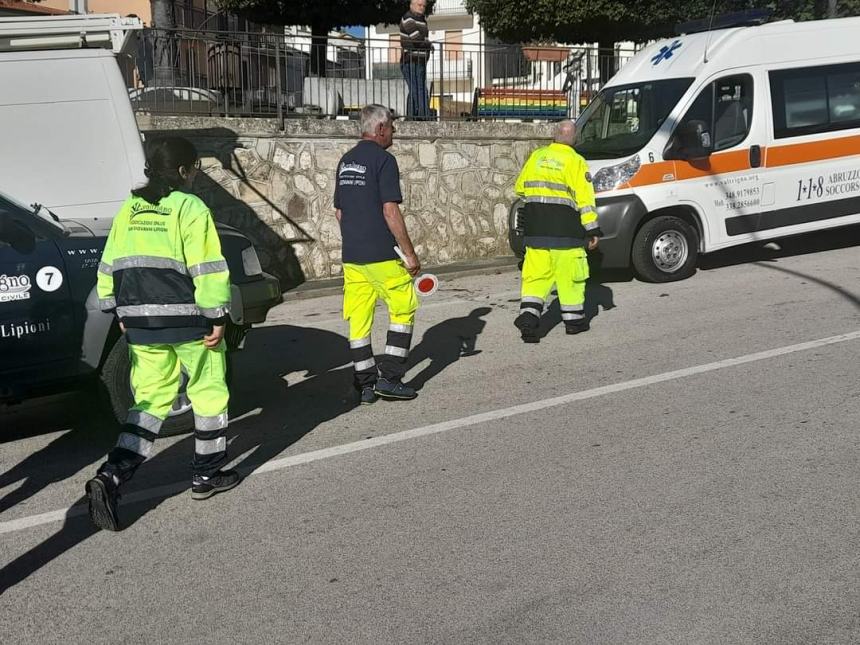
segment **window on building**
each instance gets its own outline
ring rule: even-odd
[[[450,30],[445,32],[445,56],[447,60],[462,60],[464,56],[463,47],[463,34],[462,30]]]

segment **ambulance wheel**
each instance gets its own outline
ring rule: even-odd
[[[640,279],[649,282],[661,283],[685,279],[695,274],[698,250],[698,235],[696,229],[684,220],[673,216],[658,216],[644,224],[637,233],[633,243],[631,258],[633,266]]]
[[[127,341],[121,336],[110,351],[103,365],[100,375],[102,393],[119,425],[125,423],[129,408],[133,405],[133,394],[130,382],[130,364]],[[191,432],[194,428],[194,418],[190,402],[185,391],[187,379],[183,373],[180,385],[180,391],[171,411],[164,423],[159,434],[161,436],[171,436]],[[228,351],[227,356],[228,384],[231,371],[231,356]]]

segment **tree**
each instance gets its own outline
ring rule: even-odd
[[[801,20],[857,15],[860,11],[860,0],[719,0],[715,3],[710,0],[690,0],[671,2],[663,0],[464,0],[468,9],[480,15],[482,25],[493,35],[509,42],[520,42],[547,39],[574,44],[626,40],[637,42],[672,35],[676,24],[690,20],[708,18],[713,5],[715,15],[755,8],[767,8],[773,10],[775,19],[790,18]]]
[[[465,0],[467,8],[480,16],[481,23],[489,34],[507,42],[521,42],[550,41],[578,44],[598,42],[601,52],[605,52],[600,69],[601,80],[605,81],[613,73],[611,55],[616,41],[641,42],[674,34],[677,23],[709,17],[713,6],[716,14],[755,8],[771,8],[775,18],[807,19],[860,14],[860,0],[781,0],[771,1],[737,0],[690,0],[670,2],[663,0]]]
[[[469,10],[479,14],[481,23],[489,34],[507,42],[542,42],[550,41],[577,44],[598,42],[600,52],[600,77],[603,82],[614,72],[614,42],[625,40],[642,41],[667,34],[675,24],[690,15],[690,5],[703,3],[695,0],[685,3],[636,0],[465,0]]]
[[[324,76],[326,71],[326,51],[327,35],[333,28],[355,25],[364,25],[380,23],[397,23],[408,7],[408,0],[217,0],[219,7],[239,14],[254,22],[265,24],[310,26],[312,38],[311,51],[311,73]]]

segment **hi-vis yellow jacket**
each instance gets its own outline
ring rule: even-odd
[[[222,254],[220,241],[209,209],[199,197],[179,191],[174,191],[155,205],[133,195],[126,200],[113,222],[98,271],[97,289],[101,310],[114,311],[126,327],[152,328],[197,327],[224,323],[229,310],[230,296],[230,280],[228,266]]]
[[[524,226],[526,245],[539,248],[568,248],[585,246],[587,238],[601,235],[598,225],[594,192],[586,162],[572,147],[557,142],[533,151],[516,181],[515,190],[526,201]]]

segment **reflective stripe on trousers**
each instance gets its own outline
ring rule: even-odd
[[[188,376],[186,391],[193,408],[195,423],[195,450],[192,466],[194,474],[211,475],[226,462],[226,440],[224,435],[228,424],[227,409],[230,395],[225,381],[226,367],[226,349],[224,343],[214,349],[207,349],[201,340],[183,343],[154,345],[129,345],[131,364],[131,384],[136,403],[130,411],[116,447],[110,454],[102,470],[110,472],[120,481],[128,480],[140,464],[152,454],[154,442],[177,397],[182,372]]]
[[[352,340],[350,342],[350,353],[353,363],[356,384],[362,387],[368,385],[375,383],[377,376],[377,365],[374,357],[370,335],[363,338]]]
[[[563,321],[573,321],[582,319],[585,295],[585,287],[589,274],[586,252],[584,248],[550,249],[527,247],[522,271],[521,310],[535,308],[539,316],[542,304],[550,294],[554,283],[557,289],[559,303],[561,307]]]
[[[344,318],[349,321],[350,352],[354,363],[356,384],[362,386],[376,381],[377,367],[370,344],[370,339],[376,302],[380,298],[387,304],[390,322],[385,348],[378,365],[379,372],[385,379],[398,380],[403,376],[410,346],[415,313],[419,305],[412,278],[398,259],[380,262],[365,264],[344,263]]]
[[[521,298],[520,307],[520,312],[530,314],[540,318],[542,314],[544,305],[544,299],[532,296],[525,296]]]

